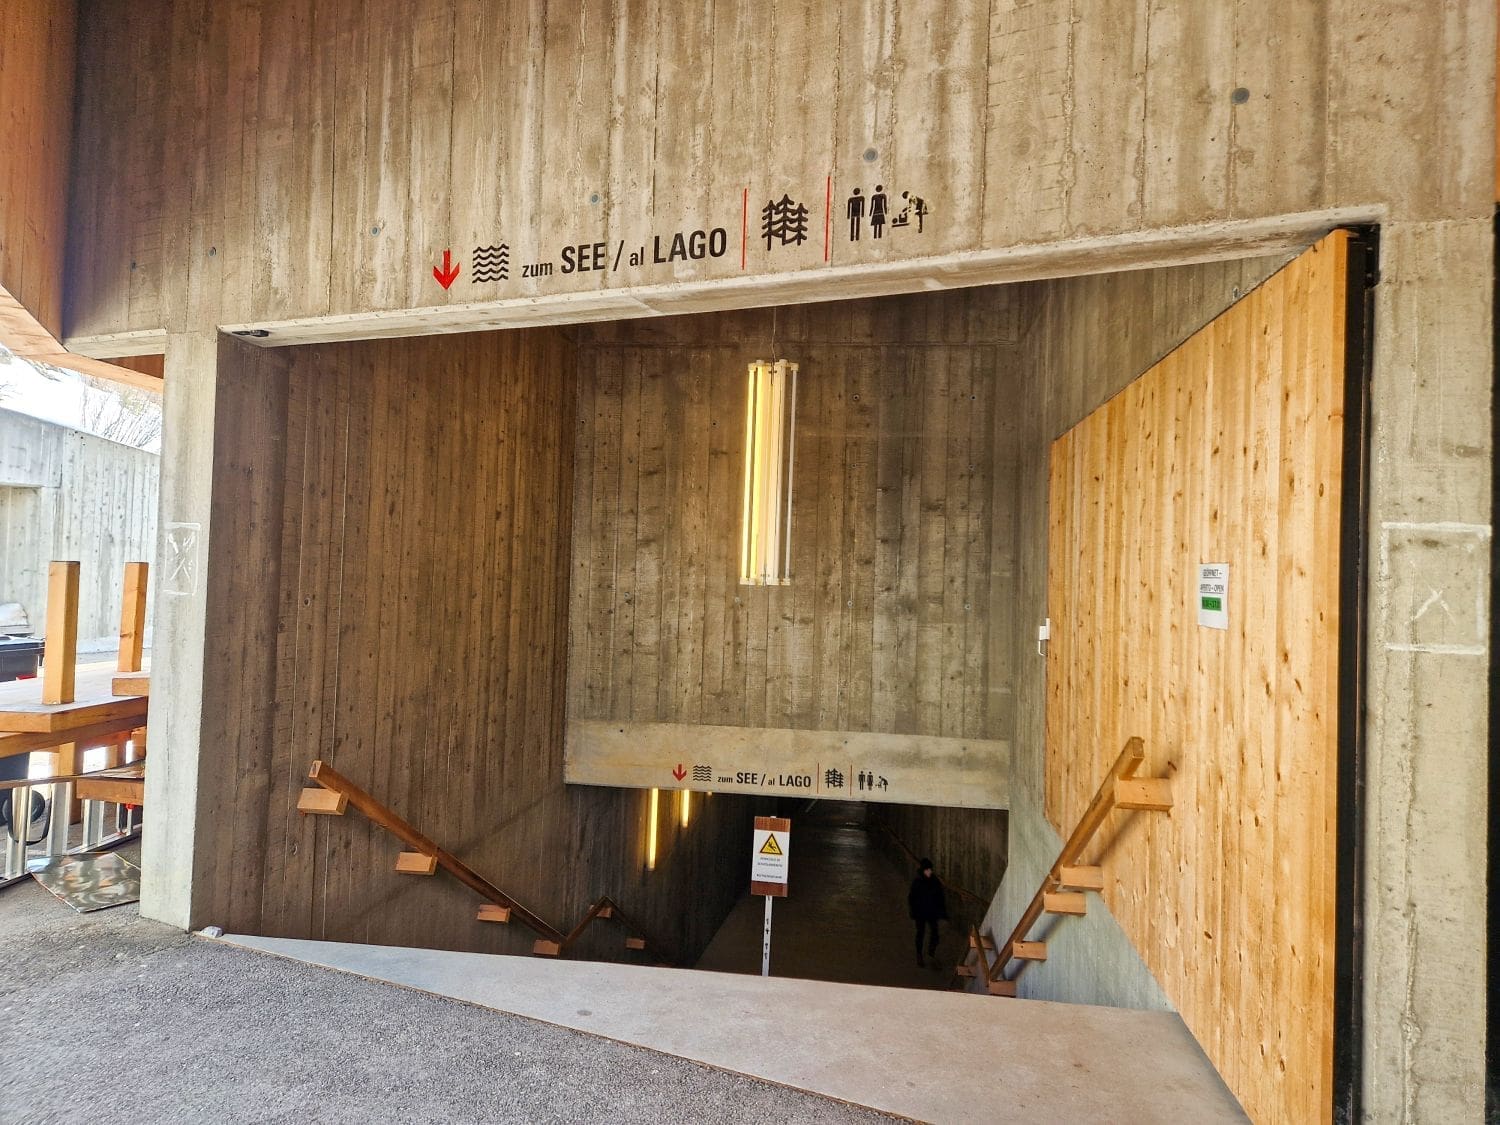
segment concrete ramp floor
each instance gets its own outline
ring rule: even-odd
[[[918,1120],[931,1121],[1213,1122],[1246,1120],[1240,1108],[1177,1015],[972,995],[670,969],[230,935],[226,942],[551,1023]]]

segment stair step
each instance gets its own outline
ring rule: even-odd
[[[1015,981],[1001,978],[988,982],[987,989],[990,995],[1009,997],[1014,998],[1017,994]]]
[[[974,966],[964,964],[956,967],[956,974],[962,978],[975,978],[978,974],[978,969]]]
[[[421,875],[431,875],[435,873],[437,866],[436,858],[420,852],[403,852],[398,855],[396,866],[397,873]]]
[[[645,940],[638,937],[627,937],[625,940],[625,948],[633,950],[644,950],[646,946]]]
[[[534,955],[554,957],[559,956],[561,951],[561,947],[559,943],[544,939],[539,939],[534,942],[533,951]]]
[[[511,916],[511,908],[495,904],[480,904],[477,913],[477,920],[482,922],[503,923],[509,923]]]
[[[1085,915],[1087,911],[1087,899],[1083,893],[1071,892],[1046,892],[1043,897],[1044,910],[1048,913],[1079,916]]]
[[[981,935],[979,939],[984,949],[992,951],[995,949],[993,938],[988,935]],[[969,949],[975,949],[975,939],[972,932],[969,937]]]
[[[1015,959],[1034,961],[1047,961],[1046,943],[1041,941],[1018,941],[1013,944],[1012,955]]]
[[[297,807],[302,814],[325,815],[343,815],[346,810],[348,800],[346,795],[322,787],[318,786],[301,789],[299,795]]]
[[[1059,871],[1059,885],[1066,888],[1085,891],[1102,891],[1104,884],[1104,877],[1102,867],[1096,866],[1062,866]]]

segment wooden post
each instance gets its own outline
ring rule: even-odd
[[[72,776],[80,773],[80,761],[81,757],[77,743],[58,744],[55,753],[54,773],[59,776]],[[81,819],[82,811],[82,801],[76,795],[76,785],[73,789],[73,796],[66,811],[68,824],[78,823]]]
[[[119,649],[117,670],[123,672],[138,672],[142,669],[148,576],[149,566],[144,562],[129,562],[125,566]]]
[[[46,704],[73,703],[75,696],[75,670],[77,654],[78,607],[80,563],[76,561],[53,561],[50,565],[45,637],[44,672],[42,702]]]

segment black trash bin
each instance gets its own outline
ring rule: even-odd
[[[33,637],[0,637],[0,682],[36,678],[44,649],[44,641]],[[0,783],[24,780],[28,775],[30,755],[26,753],[0,757]],[[45,828],[46,802],[40,793],[33,791],[28,829],[29,842],[39,842],[38,827]],[[0,790],[0,831],[9,831],[14,838],[15,831],[12,827],[11,805],[12,789]]]
[[[35,678],[44,649],[44,641],[33,637],[0,637],[0,682]]]

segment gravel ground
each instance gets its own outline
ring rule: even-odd
[[[844,1122],[894,1120],[872,1111],[561,1028],[201,939],[140,918],[134,905],[79,916],[31,881],[0,893],[0,1122],[59,1122],[119,1113],[134,1121],[490,1122]]]

